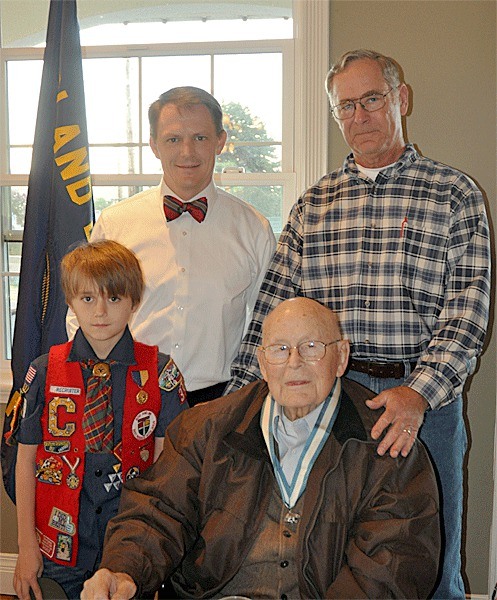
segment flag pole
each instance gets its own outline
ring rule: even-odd
[[[52,345],[67,341],[65,326],[66,306],[61,288],[59,269],[61,259],[72,246],[89,238],[94,218],[80,40],[76,0],[51,0],[50,4],[44,60],[27,198],[15,326],[11,362],[13,385],[6,411],[1,447],[1,459],[4,484],[8,494],[15,503],[15,487],[14,476],[16,447],[7,444],[21,410],[23,394],[33,379],[25,379],[31,363],[36,357],[47,352]]]

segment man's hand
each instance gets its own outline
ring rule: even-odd
[[[366,401],[366,405],[371,409],[386,408],[373,427],[371,433],[373,439],[378,439],[384,431],[388,428],[386,435],[379,445],[377,451],[382,457],[389,449],[391,457],[395,458],[400,454],[405,457],[409,454],[423,420],[425,410],[428,408],[428,403],[419,393],[406,386],[399,386],[383,391],[371,400]]]
[[[99,569],[92,577],[85,582],[81,596],[81,600],[129,600],[134,597],[137,587],[133,580],[128,574],[119,572],[115,573],[107,569]]]

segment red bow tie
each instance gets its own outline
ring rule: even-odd
[[[167,221],[171,221],[179,217],[184,211],[189,212],[194,219],[198,222],[201,223],[205,218],[207,210],[207,198],[204,197],[185,203],[174,197],[166,194],[163,199],[164,205],[164,210]]]

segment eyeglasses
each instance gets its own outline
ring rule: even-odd
[[[324,343],[320,341],[315,341],[311,340],[302,342],[296,346],[290,346],[283,344],[277,344],[264,347],[260,346],[259,349],[263,352],[268,363],[273,364],[284,364],[290,359],[291,350],[296,349],[303,360],[307,362],[319,361],[325,356],[327,347],[341,341],[341,338],[328,343]]]
[[[362,108],[368,112],[374,112],[384,107],[386,103],[386,96],[395,89],[392,88],[384,94],[371,94],[355,99],[350,99],[332,107],[331,108],[333,114],[337,119],[342,120],[350,118],[355,114],[356,106],[358,103]]]

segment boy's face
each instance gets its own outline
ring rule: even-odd
[[[136,310],[129,297],[117,296],[109,296],[106,292],[101,293],[91,280],[83,280],[79,289],[79,293],[72,298],[69,305],[77,317],[80,326],[86,338],[99,358],[105,359],[121,337],[131,316]]]

